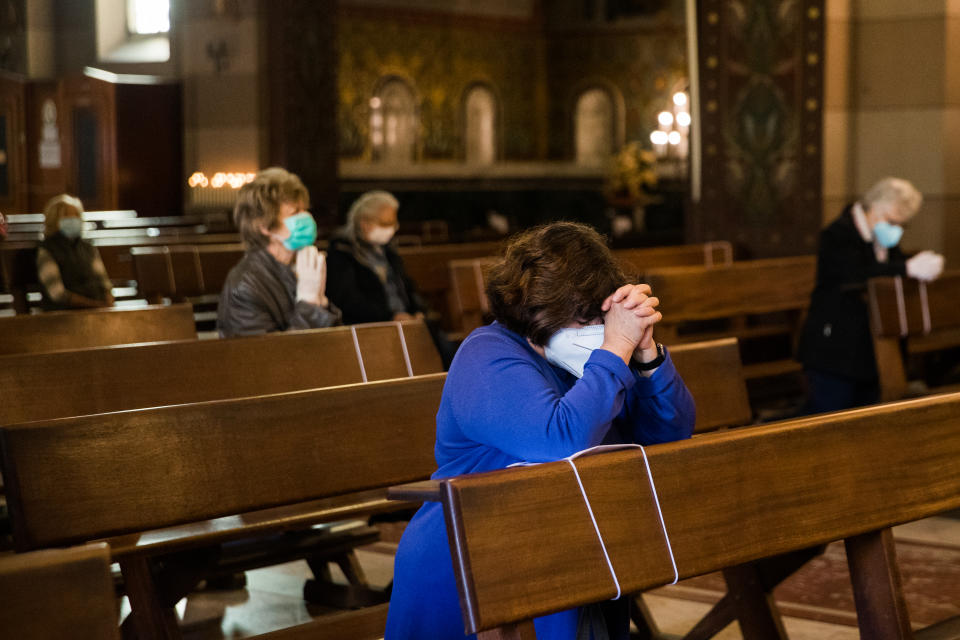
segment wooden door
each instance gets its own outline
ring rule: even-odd
[[[12,74],[2,73],[0,77],[0,211],[7,213],[25,213],[27,188],[26,143],[25,118],[25,84],[23,78]]]

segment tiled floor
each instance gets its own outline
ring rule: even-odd
[[[323,611],[306,605],[301,596],[302,583],[310,574],[305,562],[296,562],[249,572],[247,589],[238,591],[197,593],[180,603],[178,608],[188,629],[187,638],[191,640],[208,640],[224,638],[242,638],[307,621],[314,615],[322,615]],[[695,600],[647,594],[645,598],[661,631],[680,637],[709,609],[709,605]],[[948,518],[932,518],[895,528],[897,539],[914,540],[960,546],[960,520]],[[786,617],[784,621],[791,640],[840,640],[855,639],[860,637],[855,626],[823,623],[796,617]],[[385,545],[381,542],[376,551],[361,550],[357,554],[371,584],[386,585],[392,574],[392,556],[383,552]],[[718,640],[736,640],[742,636],[734,623],[717,636]]]

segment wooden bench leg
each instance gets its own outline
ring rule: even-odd
[[[344,609],[367,607],[385,603],[389,598],[389,591],[371,588],[367,582],[363,570],[352,550],[337,554],[333,557],[321,556],[306,559],[314,575],[313,579],[307,581],[304,586],[304,599],[309,602]],[[336,562],[343,572],[348,582],[347,586],[333,582],[328,565],[329,560]]]
[[[858,621],[861,637],[876,640],[911,640],[913,635],[902,591],[901,580],[897,564],[894,543],[891,530],[887,529],[847,538],[845,544],[855,599]]]
[[[630,606],[630,617],[637,629],[637,634],[630,636],[639,640],[657,640],[661,638],[662,634],[641,594],[637,594],[632,599]]]
[[[181,636],[176,613],[173,607],[165,605],[157,587],[149,558],[135,557],[120,561],[120,565],[124,580],[126,592],[130,602],[131,612],[123,626],[124,638],[134,637],[140,640],[178,640]]]
[[[786,633],[772,594],[765,586],[761,575],[756,566],[747,564],[725,569],[723,572],[736,613],[744,640],[770,640],[779,639],[786,640]]]
[[[220,555],[220,547],[212,547],[187,551],[158,559],[147,557],[136,557],[121,559],[120,564],[126,592],[130,602],[131,612],[122,625],[123,637],[141,640],[179,639],[182,635],[174,606],[184,597],[214,568]]]
[[[528,620],[520,623],[505,625],[491,630],[478,632],[477,636],[477,640],[536,640],[536,634],[534,624],[532,620]]]
[[[757,611],[769,611],[764,617],[780,621],[772,596],[773,589],[814,557],[823,553],[825,546],[818,546],[764,559],[741,566],[733,577],[724,572],[729,592],[684,636],[684,640],[706,640],[715,636],[740,616],[743,609],[749,619],[753,619]],[[738,580],[746,580],[748,584],[748,592],[738,586]],[[761,638],[763,630],[778,626],[769,622],[761,627]],[[743,619],[740,627],[744,626]]]

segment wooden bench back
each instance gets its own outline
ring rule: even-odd
[[[162,297],[178,298],[219,293],[229,269],[242,258],[244,251],[242,243],[199,246],[191,245],[139,247],[130,249],[135,275],[141,292],[152,300]],[[495,242],[484,242],[410,247],[399,247],[398,252],[403,260],[407,272],[427,301],[438,311],[446,314],[449,304],[447,297],[451,285],[446,266],[451,259],[485,256],[498,252],[499,244]]]
[[[137,218],[137,212],[134,210],[102,210],[100,211],[85,211],[81,214],[84,221],[101,223],[109,221],[113,221],[132,220]],[[13,214],[6,215],[6,217],[10,224],[44,223],[44,213]]]
[[[435,420],[445,373],[412,378],[244,398],[27,423],[0,428],[3,471],[18,551],[149,530],[350,493],[427,477],[436,467],[433,455]]]
[[[339,327],[217,340],[193,340],[0,357],[0,390],[17,401],[0,403],[0,425],[27,421],[276,393],[442,372],[442,364],[425,324],[419,321]]]
[[[872,331],[882,399],[888,401],[903,398],[907,390],[907,376],[900,346],[901,337],[907,339],[910,353],[926,353],[960,346],[960,283],[960,271],[948,271],[935,281],[927,283],[908,278],[890,277],[871,279],[868,284],[868,292]]]
[[[118,617],[113,581],[110,572],[110,553],[105,543],[59,550],[46,550],[0,558],[0,626],[4,637],[19,640],[48,640],[54,638],[69,638],[77,640],[119,640]]]
[[[577,467],[623,593],[632,593],[671,583],[675,576],[666,536],[681,579],[762,558],[875,531],[960,507],[960,440],[954,436],[960,425],[960,393],[703,436],[694,440],[648,447],[646,452],[657,495],[652,491],[642,453],[635,449],[578,458]],[[467,632],[471,633],[614,597],[617,592],[574,474],[567,461],[464,476],[441,481],[440,488]]]
[[[736,262],[730,265],[711,268],[699,267],[673,267],[648,270],[642,277],[661,301],[660,309],[665,317],[657,327],[657,338],[670,345],[688,341],[699,341],[731,336],[740,338],[745,360],[744,373],[748,379],[761,378],[799,372],[801,366],[793,359],[793,353],[815,280],[815,256]]]
[[[451,302],[452,328],[465,334],[484,324],[489,308],[485,293],[485,275],[488,268],[500,259],[492,255],[474,258],[451,260],[449,264],[449,277],[452,289]],[[631,249],[614,250],[613,254],[628,273],[639,274],[652,267],[696,265],[706,268],[725,266],[732,264],[732,248],[729,242],[710,242],[701,244]]]
[[[695,431],[699,433],[726,427],[742,426],[751,423],[752,415],[737,342],[734,337],[712,341],[677,345],[670,348],[670,354],[675,366],[692,395],[696,406],[696,416]]]
[[[459,260],[451,260],[448,264],[449,278],[451,285],[451,320],[453,328],[464,335],[487,322],[490,311],[485,289],[488,269],[499,261],[499,257],[487,257]]]
[[[447,320],[445,328],[453,328],[448,319],[453,304],[450,298],[452,285],[447,265],[452,260],[477,258],[498,254],[501,249],[501,242],[478,242],[455,244],[433,245],[418,247],[401,247],[397,250],[403,261],[407,273],[417,286],[418,290],[431,307],[442,314]]]
[[[697,244],[627,249],[618,249],[613,251],[614,256],[622,263],[627,271],[631,273],[641,273],[654,268],[681,266],[700,266],[708,268],[720,266],[727,266],[733,263],[733,252],[732,245],[726,241],[715,241]]]
[[[191,245],[148,247],[132,247],[130,253],[139,292],[151,301],[157,301],[164,296],[173,299],[219,293],[222,289],[228,273],[244,256],[244,246],[238,243],[228,244]]]
[[[196,339],[196,333],[191,305],[173,305],[169,306],[154,306],[132,309],[107,309],[53,312],[31,315],[22,315],[0,318],[0,355],[43,352],[137,343],[191,339]]]
[[[100,237],[91,239],[91,243],[97,248],[109,276],[114,282],[129,281],[135,279],[130,253],[131,247],[154,246],[165,246],[175,241],[179,244],[235,244],[241,241],[237,233],[225,233],[178,236],[174,239],[166,236],[151,236],[144,230],[138,230],[135,235],[122,235],[118,237]],[[26,292],[39,290],[38,276],[36,270],[36,240],[13,242],[9,239],[0,244],[0,277],[7,292],[16,295],[15,307],[18,313],[26,313],[28,309],[26,298]]]
[[[747,314],[757,314],[806,308],[814,285],[816,264],[814,255],[794,258],[785,258],[745,261],[718,268],[690,267],[672,267],[649,269],[644,272],[643,278],[661,300],[661,308],[667,321],[672,322],[721,318]]]

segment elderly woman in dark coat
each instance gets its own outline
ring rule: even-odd
[[[84,222],[82,218],[83,206],[79,199],[65,193],[51,199],[45,206],[44,215],[45,236],[37,250],[37,269],[42,288],[42,309],[55,310],[108,307],[113,305],[112,285],[97,249],[88,241],[83,238]]]
[[[895,178],[885,178],[873,186],[856,202],[846,207],[839,217],[821,232],[818,253],[816,282],[800,343],[799,358],[803,364],[808,383],[808,400],[804,413],[828,412],[870,404],[879,400],[879,389],[866,300],[867,279],[880,276],[907,276],[923,280],[934,280],[943,269],[943,257],[930,251],[923,251],[908,259],[899,247],[904,225],[917,213],[922,203],[922,196],[910,182]]]
[[[329,276],[328,292],[331,299],[343,312],[344,322],[348,324],[410,319],[423,316],[425,310],[412,282],[406,274],[402,260],[391,243],[398,226],[398,201],[387,191],[370,191],[359,197],[349,211],[346,224],[331,239],[328,254]]]

